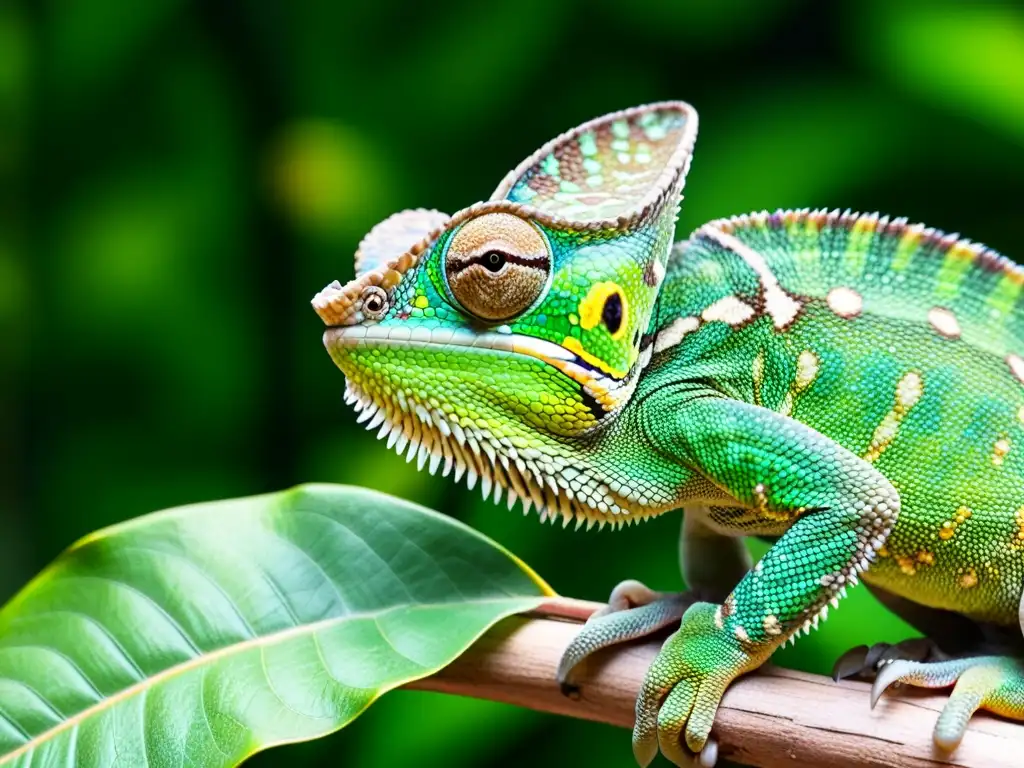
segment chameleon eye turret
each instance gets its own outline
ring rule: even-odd
[[[534,304],[548,283],[551,272],[551,251],[546,239],[537,226],[515,215],[507,213],[490,213],[467,221],[450,238],[444,258],[447,284],[455,300],[470,314],[486,322],[505,321],[520,314]]]

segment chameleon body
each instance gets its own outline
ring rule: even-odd
[[[327,326],[324,343],[347,380],[347,395],[366,423],[412,461],[480,484],[484,494],[580,526],[628,523],[683,508],[683,569],[691,593],[666,596],[625,581],[567,651],[559,677],[596,649],[682,620],[652,665],[637,703],[634,755],[645,766],[659,750],[678,765],[715,762],[715,745],[709,736],[716,708],[729,683],[817,624],[860,579],[935,641],[924,654],[903,647],[874,649],[843,661],[843,669],[877,674],[874,698],[895,681],[934,687],[956,685],[934,733],[940,747],[955,748],[976,708],[1024,720],[1024,668],[1019,658],[1024,551],[1024,271],[983,246],[886,216],[803,210],[753,214],[709,223],[675,244],[675,223],[696,134],[697,114],[686,104],[669,101],[602,117],[554,139],[509,174],[489,200],[449,217],[435,211],[406,211],[380,223],[360,245],[353,282],[329,285],[312,302]],[[777,539],[763,558],[751,567],[739,542],[750,534]]]

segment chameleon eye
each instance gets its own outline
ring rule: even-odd
[[[617,292],[609,295],[605,301],[602,311],[602,321],[613,336],[621,329],[623,310],[621,295]]]
[[[377,320],[385,314],[388,308],[387,294],[380,288],[376,286],[370,286],[363,291],[362,298],[362,310],[365,316],[371,319]]]
[[[450,241],[445,256],[445,271],[449,288],[456,301],[469,313],[488,322],[507,320],[521,313],[534,304],[548,282],[551,266],[551,254],[546,240],[536,226],[517,216],[506,213],[489,213],[468,221],[455,232]]]

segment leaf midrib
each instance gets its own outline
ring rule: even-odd
[[[91,717],[181,674],[241,652],[308,634],[351,620],[372,619],[376,622],[383,616],[400,609],[428,609],[449,606],[482,605],[528,599],[527,595],[510,595],[505,597],[453,602],[411,603],[395,605],[382,609],[337,616],[255,637],[201,654],[161,671],[130,686],[84,709],[34,737],[13,751],[0,757],[0,767],[7,764],[64,732],[86,721]],[[397,684],[408,681],[400,680]]]

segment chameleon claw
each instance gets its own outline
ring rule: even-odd
[[[560,683],[560,690],[562,695],[574,701],[580,700],[581,696],[581,691],[580,686],[564,681]]]
[[[839,682],[840,680],[858,675],[865,667],[869,649],[867,645],[859,645],[847,651],[838,658],[833,666],[832,675],[834,681]]]
[[[915,669],[917,663],[905,660],[894,660],[883,665],[878,672],[873,683],[871,693],[871,708],[874,709],[885,690]]]
[[[718,754],[718,745],[717,741],[709,737],[704,747],[701,751],[698,758],[701,768],[714,768],[717,762]]]

